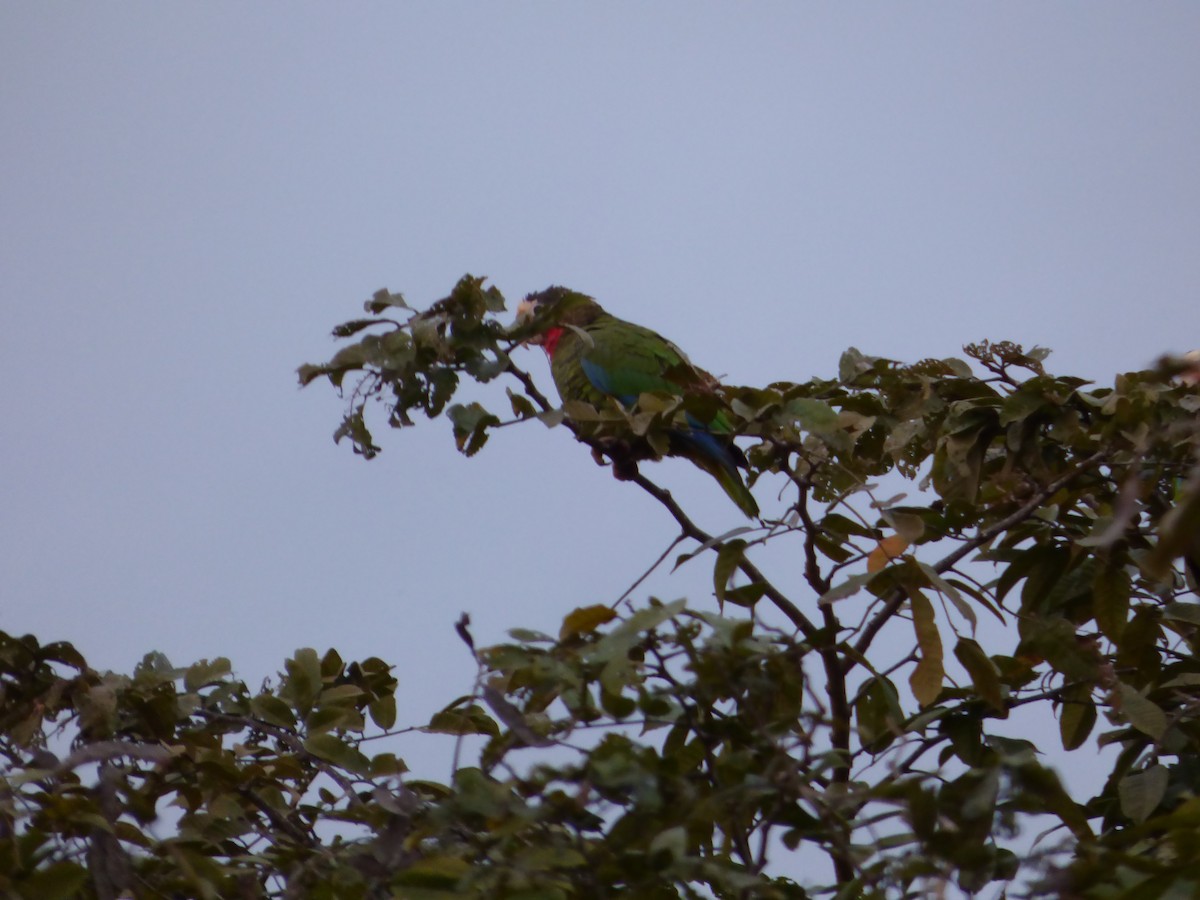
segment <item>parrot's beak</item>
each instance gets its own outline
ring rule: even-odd
[[[516,328],[525,324],[531,320],[536,312],[537,306],[537,302],[527,299],[520,301],[517,307],[516,316],[512,327]],[[538,345],[542,343],[542,335],[536,335],[527,339],[524,343]]]

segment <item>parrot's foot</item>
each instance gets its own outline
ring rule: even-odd
[[[627,459],[613,461],[613,476],[619,480],[633,480],[638,474],[638,467],[636,461]]]
[[[599,466],[611,465],[614,477],[620,480],[633,480],[638,474],[637,457],[627,443],[617,441],[607,444],[602,447],[592,447],[592,457]]]

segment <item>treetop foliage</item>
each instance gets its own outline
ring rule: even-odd
[[[834,377],[689,395],[643,394],[634,406],[553,405],[510,353],[553,322],[502,322],[503,295],[468,275],[445,297],[420,312],[385,290],[333,334],[346,342],[328,362],[299,368],[302,385],[325,378],[348,399],[336,436],[368,459],[381,451],[374,430],[446,416],[459,452],[476,455],[496,430],[535,421],[570,432],[631,485],[651,495],[679,530],[657,564],[712,565],[712,597],[666,603],[648,596],[566,610],[557,636],[515,628],[505,644],[477,648],[465,616],[457,630],[478,663],[474,688],[422,724],[397,723],[394,670],[378,658],[347,663],[334,651],[298,650],[269,684],[249,689],[222,658],[179,669],[153,653],[129,676],[93,671],[70,645],[1,636],[0,890],[14,896],[395,897],[924,897],[944,889],[1083,898],[1192,896],[1200,892],[1200,742],[1197,578],[1200,574],[1200,394],[1180,359],[1097,386],[1046,370],[1047,351],[988,341],[964,347],[966,358],[902,363],[847,350]],[[735,425],[760,496],[779,497],[758,522],[710,534],[643,464],[669,453],[671,428],[719,411]],[[446,783],[409,777],[403,749],[429,732],[464,737]],[[1059,760],[1109,747],[1106,778],[1077,795],[1061,780],[1044,741],[1057,730]],[[1035,739],[1011,736],[1016,715],[1041,724]],[[481,399],[453,402],[466,382]]]

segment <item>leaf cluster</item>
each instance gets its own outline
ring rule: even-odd
[[[457,628],[477,665],[474,687],[422,724],[397,727],[396,682],[387,663],[298,650],[271,682],[251,691],[221,658],[180,669],[151,653],[131,676],[94,672],[71,646],[0,635],[0,892],[15,896],[612,897],[918,897],[1001,884],[1006,894],[1082,898],[1195,896],[1200,875],[1195,786],[1199,756],[1200,395],[1171,361],[1100,386],[1046,371],[1047,351],[1003,342],[968,345],[963,357],[906,364],[847,350],[834,377],[643,397],[631,407],[553,406],[510,352],[554,323],[500,324],[503,296],[471,275],[423,312],[383,290],[334,335],[348,342],[327,363],[300,368],[302,384],[324,377],[348,399],[337,433],[367,458],[379,452],[369,400],[396,429],[445,415],[461,453],[479,453],[494,430],[535,420],[567,429],[620,478],[655,499],[679,531],[656,564],[711,565],[712,601],[631,600],[647,571],[621,599],[567,611],[558,636],[516,629],[502,645],[476,648],[465,619]],[[751,524],[710,533],[639,465],[668,455],[681,422],[722,420],[745,448],[752,485],[776,507]],[[1057,733],[1059,760],[1107,749],[1106,777],[1080,794],[1059,778],[1046,735]],[[444,783],[410,776],[403,761],[409,741],[455,740]],[[1039,722],[1035,736],[1011,737],[1016,717]]]

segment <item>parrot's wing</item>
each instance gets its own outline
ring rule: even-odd
[[[581,365],[588,379],[595,388],[627,405],[633,404],[641,393],[656,391],[680,393],[689,386],[685,380],[692,367],[684,354],[673,344],[649,329],[610,316],[586,328],[593,345],[582,354]],[[701,381],[698,377],[690,379],[694,383]]]

